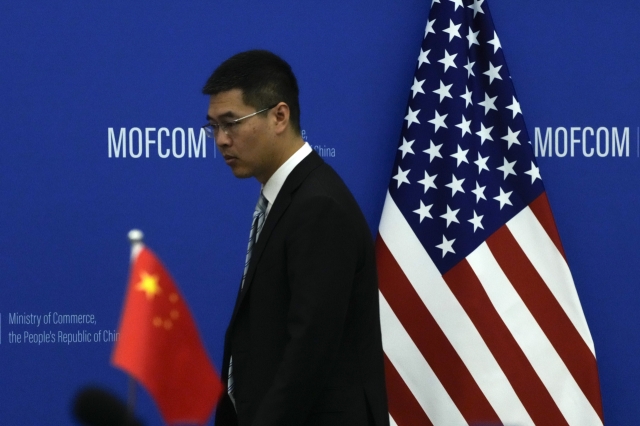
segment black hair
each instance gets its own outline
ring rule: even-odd
[[[259,110],[276,104],[283,101],[289,106],[291,126],[297,134],[300,134],[300,120],[299,91],[297,81],[289,64],[274,53],[264,50],[251,50],[236,54],[225,61],[213,72],[202,89],[202,93],[206,95],[214,95],[234,89],[241,89],[243,96],[243,102]]]

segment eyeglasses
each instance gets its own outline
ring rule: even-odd
[[[215,139],[215,134],[216,136],[221,129],[228,137],[233,130],[233,129],[244,120],[269,110],[277,106],[278,104],[273,105],[265,108],[255,112],[231,121],[224,123],[208,123],[202,126],[205,131],[207,137]]]

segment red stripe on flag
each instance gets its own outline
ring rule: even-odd
[[[563,309],[527,257],[507,227],[503,226],[487,239],[487,244],[501,268],[549,340],[587,398],[602,420],[603,418],[599,382],[596,373],[597,369],[596,360],[589,348],[573,325]]]
[[[502,320],[467,260],[463,260],[443,276],[448,285],[474,324],[516,393],[535,424],[544,425],[567,425],[566,421],[544,385],[529,362],[524,353]]]
[[[468,421],[499,421],[498,417],[465,365],[420,298],[380,236],[378,236],[376,243],[376,253],[378,269],[380,290],[407,332],[430,366],[463,416]]]
[[[546,193],[544,192],[534,200],[529,206],[532,211],[548,235],[565,259],[566,257],[561,241],[550,206]]]
[[[386,356],[384,356],[385,368],[386,384],[388,396],[388,404],[389,412],[395,421],[400,426],[411,426],[416,425],[433,426],[431,422],[393,365]]]

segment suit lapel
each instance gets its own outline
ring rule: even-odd
[[[243,286],[239,293],[234,309],[231,320],[231,324],[233,324],[238,310],[252,282],[257,265],[272,233],[276,227],[280,219],[290,204],[292,199],[293,194],[309,174],[312,171],[325,162],[321,158],[314,150],[293,169],[285,181],[276,198],[267,217],[259,236],[258,240],[253,247],[251,257]]]

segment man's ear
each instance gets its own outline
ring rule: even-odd
[[[285,132],[289,127],[290,110],[288,105],[284,102],[280,102],[279,104],[272,109],[272,114],[274,126],[276,134],[281,134]]]

